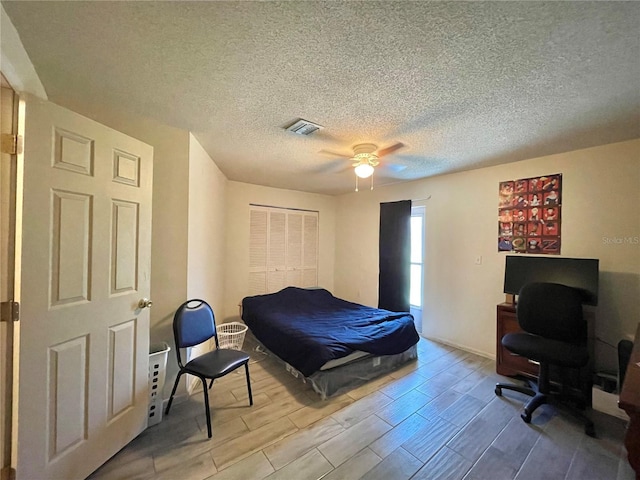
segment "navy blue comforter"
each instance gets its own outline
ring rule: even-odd
[[[308,377],[321,368],[328,361],[346,356],[357,350],[377,355],[391,355],[403,352],[418,342],[419,337],[414,325],[413,317],[407,313],[397,313],[365,306],[339,299],[324,289],[309,290],[289,286],[277,293],[243,298],[242,318],[259,341],[275,354]]]

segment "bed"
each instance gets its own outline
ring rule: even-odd
[[[417,344],[419,337],[415,327],[413,317],[407,313],[397,313],[365,306],[337,298],[325,289],[305,289],[294,287],[288,287],[276,293],[247,297],[242,300],[242,318],[260,344],[271,354],[278,358],[292,374],[310,382],[315,390],[323,399],[354,387],[386,373],[417,357]]]

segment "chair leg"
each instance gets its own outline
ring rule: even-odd
[[[251,388],[250,379],[249,368],[248,361],[245,365],[246,379],[250,406],[254,405],[253,404],[252,392]]]
[[[524,407],[521,417],[525,423],[531,423],[531,416],[536,409],[540,406],[549,402],[550,399],[546,393],[539,392],[530,400],[528,401]]]
[[[502,391],[503,389],[515,391],[530,396],[535,396],[536,392],[535,390],[528,386],[522,386],[513,384],[503,383],[497,383],[494,391],[497,396],[502,396]]]
[[[165,411],[165,415],[168,415],[172,402],[174,396],[180,379],[183,373],[181,370],[177,375],[167,406]]]
[[[211,389],[213,385],[214,381],[214,379],[211,379],[209,386],[209,389]]]
[[[210,413],[208,391],[206,383],[206,379],[204,377],[200,377],[203,385],[203,392],[205,401],[206,417],[208,434],[208,438],[212,438],[212,433]]]

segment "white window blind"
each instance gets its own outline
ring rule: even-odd
[[[318,254],[318,212],[286,209],[251,205],[250,210],[249,290],[248,295],[255,295],[276,292],[288,286],[309,287],[317,286]]]

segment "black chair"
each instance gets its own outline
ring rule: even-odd
[[[526,423],[530,423],[532,414],[541,404],[552,403],[565,409],[585,424],[585,433],[590,436],[596,436],[593,422],[577,409],[584,409],[585,399],[570,392],[567,383],[569,369],[578,369],[587,365],[589,358],[587,343],[587,324],[583,317],[582,305],[583,297],[579,290],[563,285],[552,283],[529,283],[520,289],[517,307],[517,317],[519,325],[524,332],[506,334],[501,341],[503,346],[511,352],[539,363],[539,374],[537,384],[527,380],[527,386],[497,383],[495,389],[496,395],[501,396],[503,389],[513,390],[533,397],[525,406],[521,417]],[[550,366],[557,367],[561,374],[562,381],[560,391],[551,384],[549,377]],[[567,399],[576,406],[567,404]]]
[[[249,400],[249,404],[253,405],[249,371],[249,355],[244,352],[236,350],[219,348],[214,314],[209,304],[203,300],[193,299],[182,304],[174,314],[173,327],[177,358],[179,369],[167,406],[165,414],[169,414],[170,409],[180,378],[184,374],[191,374],[202,380],[205,403],[208,437],[212,437],[208,392],[206,379],[211,379],[209,389],[212,387],[214,380],[227,374],[244,365],[245,369]],[[215,338],[216,349],[195,358],[183,366],[180,349],[194,346],[202,343],[212,338]]]

